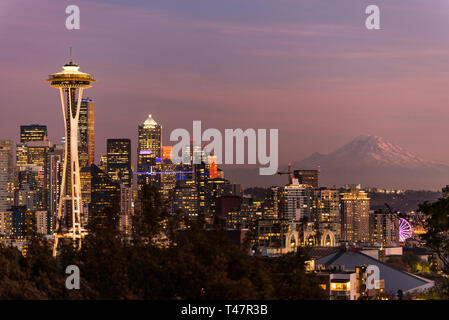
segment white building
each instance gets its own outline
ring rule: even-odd
[[[297,179],[293,179],[293,183],[282,188],[279,188],[279,213],[282,218],[298,222],[302,221],[306,218],[310,223],[312,220],[313,192],[313,188],[308,185],[299,184]]]

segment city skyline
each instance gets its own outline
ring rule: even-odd
[[[68,46],[74,46],[74,61],[79,62],[102,81],[86,96],[95,99],[98,118],[96,133],[97,163],[100,155],[106,153],[106,138],[130,138],[135,150],[137,139],[136,125],[151,112],[169,133],[176,128],[189,128],[192,120],[202,120],[208,128],[279,128],[280,164],[305,158],[315,151],[327,153],[362,133],[383,136],[424,158],[449,162],[449,152],[433,145],[443,144],[446,133],[445,123],[449,115],[443,103],[449,97],[446,91],[449,43],[443,34],[448,25],[448,5],[442,1],[427,2],[425,7],[417,1],[409,1],[407,6],[378,1],[383,13],[382,28],[378,34],[369,33],[363,26],[363,3],[347,0],[338,4],[283,1],[283,7],[263,1],[256,9],[245,3],[209,5],[200,0],[184,6],[178,1],[154,3],[150,6],[142,1],[78,1],[83,14],[81,29],[76,34],[64,29],[52,30],[52,24],[45,22],[61,19],[60,14],[68,3],[52,1],[28,4],[26,12],[19,9],[23,1],[5,1],[0,8],[0,37],[7,45],[3,52],[2,69],[15,75],[1,86],[0,102],[8,115],[1,119],[0,136],[17,141],[18,125],[36,123],[48,125],[49,141],[58,143],[63,134],[59,109],[51,94],[39,80],[54,67],[55,61],[65,62]],[[47,48],[53,40],[65,38],[49,53]],[[288,143],[291,136],[299,137],[293,146]],[[119,91],[120,79],[125,79],[127,84]],[[27,89],[28,95],[21,95],[18,88]],[[33,45],[33,56],[25,49]],[[165,134],[163,144],[168,142]]]

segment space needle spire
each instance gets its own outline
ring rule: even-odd
[[[54,234],[55,240],[54,242],[53,255],[56,256],[59,247],[58,245],[61,240],[71,240],[75,248],[80,248],[82,239],[86,233],[82,224],[81,213],[82,208],[80,171],[78,155],[78,128],[80,109],[82,98],[83,90],[91,87],[91,83],[97,81],[90,75],[79,71],[80,67],[72,61],[72,49],[70,46],[70,61],[63,66],[63,70],[57,73],[51,74],[46,81],[51,82],[51,87],[59,89],[61,103],[65,126],[65,152],[62,181],[59,192],[59,202],[56,217],[56,226]]]

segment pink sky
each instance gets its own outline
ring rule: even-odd
[[[280,136],[280,163],[301,159],[314,152],[328,153],[361,133],[381,136],[424,158],[449,162],[449,107],[449,3],[444,0],[375,1],[381,8],[381,31],[367,31],[364,26],[364,8],[373,1],[359,0],[325,1],[262,0],[258,1],[242,0],[216,1],[184,0],[136,1],[120,1],[2,0],[0,4],[0,85],[0,138],[18,139],[19,125],[34,123],[46,124],[52,141],[57,142],[63,134],[63,124],[57,93],[44,80],[48,74],[59,71],[67,59],[69,45],[74,47],[74,60],[80,64],[82,71],[93,74],[99,81],[85,93],[97,101],[97,151],[104,152],[107,138],[136,138],[138,125],[151,113],[163,125],[165,144],[171,131],[176,128],[192,129],[192,120],[202,120],[204,128],[278,128]],[[65,6],[76,3],[81,8],[81,31],[65,30]]]

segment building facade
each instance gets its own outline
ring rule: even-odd
[[[127,187],[132,187],[132,180],[131,157],[131,139],[107,139],[107,172],[113,181],[117,182]]]
[[[371,242],[370,227],[370,200],[367,195],[367,193],[360,189],[350,189],[341,194],[341,217],[342,221],[341,240],[355,243],[368,244]]]
[[[80,168],[91,165],[95,163],[95,101],[89,98],[81,100],[80,108],[79,121],[79,158]]]
[[[0,140],[0,211],[5,211],[9,209],[13,203],[14,176],[15,169],[13,155],[14,142],[10,140]]]

